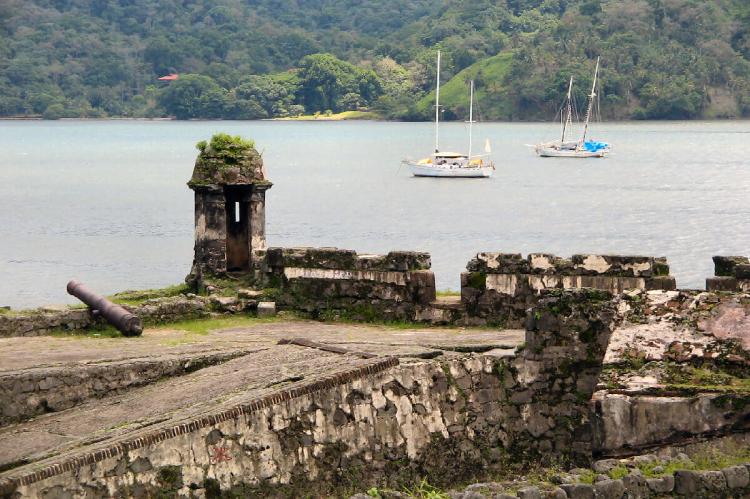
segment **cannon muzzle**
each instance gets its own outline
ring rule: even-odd
[[[88,306],[95,313],[100,315],[110,324],[121,332],[126,336],[139,336],[142,332],[142,325],[139,318],[122,307],[95,293],[89,289],[83,284],[74,280],[70,280],[67,285],[67,292],[80,300]]]

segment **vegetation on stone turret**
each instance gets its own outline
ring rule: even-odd
[[[599,93],[604,118],[706,118],[750,115],[750,4],[745,0],[518,0],[499,2],[484,0],[325,0],[318,2],[170,0],[6,0],[0,3],[0,116],[97,117],[101,116],[254,119],[370,108],[391,119],[429,119],[432,113],[435,51],[443,51],[445,117],[463,119],[467,100],[465,84],[468,77],[476,80],[479,113],[482,119],[550,119],[560,104],[570,75],[576,77],[575,98],[583,103],[597,55],[602,57],[602,87]],[[159,82],[157,78],[173,71],[181,74],[177,81]]]
[[[255,142],[238,136],[234,136],[224,133],[218,133],[213,135],[210,141],[201,141],[196,144],[196,148],[200,151],[196,161],[192,177],[189,183],[190,187],[205,185],[220,185],[262,183],[266,181],[263,169],[263,161],[260,154],[255,148]]]

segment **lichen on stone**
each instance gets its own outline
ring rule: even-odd
[[[254,141],[222,133],[214,135],[209,142],[201,141],[196,146],[200,152],[196,160],[192,177],[188,184],[191,187],[214,185],[218,186],[233,185],[259,184],[267,183],[262,157],[255,147]]]

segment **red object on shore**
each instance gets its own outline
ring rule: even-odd
[[[163,81],[173,81],[178,79],[179,77],[179,75],[175,73],[160,77],[159,76],[158,80]]]

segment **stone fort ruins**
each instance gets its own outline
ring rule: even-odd
[[[448,484],[476,479],[514,463],[561,464],[573,467],[655,451],[684,452],[710,441],[743,441],[750,427],[750,393],[671,383],[661,374],[630,376],[632,362],[691,366],[720,366],[734,373],[747,373],[750,360],[750,261],[743,257],[715,257],[716,276],[708,277],[706,290],[678,290],[665,257],[646,256],[518,254],[482,251],[466,264],[459,295],[437,297],[429,254],[408,250],[373,256],[335,248],[268,248],[265,235],[265,198],[270,187],[261,157],[252,146],[203,144],[189,186],[195,193],[195,256],[187,280],[193,292],[127,305],[148,324],[168,323],[185,318],[290,311],[321,322],[273,322],[211,333],[195,345],[166,348],[147,334],[106,354],[88,359],[84,342],[68,357],[28,364],[16,359],[0,372],[0,457],[0,494],[4,497],[180,497],[337,495],[374,486],[398,486],[421,477]],[[750,493],[750,473],[742,468],[647,479],[642,476],[606,477],[606,484],[570,482],[522,493],[518,497],[736,497]],[[75,331],[95,327],[100,320],[85,309],[27,311],[0,315],[0,335],[8,352],[60,330]],[[350,325],[352,321],[412,323],[410,330]],[[79,422],[91,421],[89,429],[81,431]]]

